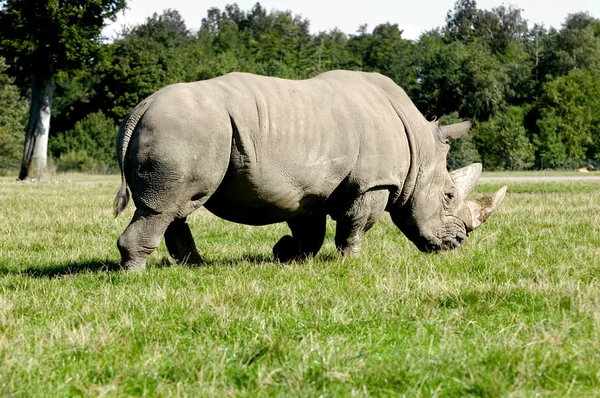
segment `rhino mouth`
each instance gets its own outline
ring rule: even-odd
[[[436,242],[426,241],[421,244],[416,244],[418,249],[423,252],[432,253],[455,249],[461,246],[464,242],[466,238],[466,234],[460,234],[453,237],[444,238]]]
[[[468,234],[465,223],[457,219],[450,224],[444,227],[440,230],[428,236],[424,236],[414,242],[417,247],[420,251],[431,253],[455,249],[461,246],[467,238]]]

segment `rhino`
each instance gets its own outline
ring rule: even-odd
[[[481,225],[498,206],[505,195],[506,186],[490,197],[467,200],[481,174],[482,166],[477,163],[452,172],[445,167],[449,141],[463,136],[472,125],[469,121],[447,126],[426,120],[404,91],[390,79],[380,74],[351,71],[331,71],[306,80],[289,80],[243,73],[232,73],[209,80],[167,86],[139,103],[123,120],[117,138],[117,151],[122,183],[114,202],[115,217],[126,208],[131,196],[136,207],[132,220],[117,242],[124,269],[144,269],[148,255],[158,246],[163,236],[170,255],[175,261],[199,265],[202,261],[185,218],[202,206],[217,216],[236,223],[259,225],[287,222],[292,234],[284,236],[273,246],[275,260],[283,262],[310,258],[319,252],[324,240],[327,214],[336,222],[335,244],[341,255],[359,255],[362,238],[386,210],[394,223],[421,251],[432,252],[460,247],[470,232]]]

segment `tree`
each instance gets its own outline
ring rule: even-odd
[[[371,39],[367,41],[366,53],[363,62],[363,70],[368,71],[375,71],[384,74],[406,89],[413,84],[415,77],[412,52],[413,48],[412,42],[402,38],[402,33],[397,24],[384,23],[375,27],[371,36]]]
[[[533,167],[534,155],[534,147],[528,138],[523,124],[524,116],[524,112],[522,108],[518,107],[508,107],[506,111],[496,116],[485,122],[476,124],[473,129],[473,133],[477,149],[484,162],[484,168],[492,170],[517,170]]]
[[[586,13],[577,13],[568,15],[559,34],[558,41],[558,57],[560,62],[567,72],[574,69],[583,69],[596,72],[600,72],[600,20],[595,19]]]
[[[311,76],[313,70],[318,67],[314,57],[317,53],[317,46],[309,32],[309,21],[293,14],[289,11],[271,11],[268,15],[259,13],[255,17],[254,10],[251,15],[253,36],[253,42],[252,50],[257,63],[263,64],[263,70],[266,74],[289,78],[305,78]]]
[[[450,89],[460,90],[461,95],[459,112],[461,116],[473,118],[482,121],[487,120],[505,109],[509,81],[507,66],[482,43],[477,39],[465,46],[459,71],[460,75],[459,86]]]
[[[0,58],[0,168],[14,168],[18,167],[19,153],[22,147],[22,131],[26,117],[27,105],[26,101],[22,100],[20,97],[18,88],[14,85],[14,79],[6,74],[7,67],[4,58]]]
[[[448,41],[456,41],[467,42],[471,41],[474,34],[473,24],[477,14],[477,6],[475,0],[457,0],[454,7],[454,11],[448,11],[446,19],[446,24],[444,31],[445,36]]]
[[[508,8],[503,5],[490,10],[477,10],[476,14],[473,18],[473,35],[486,43],[489,48],[496,54],[505,54],[508,46],[515,43],[523,42],[528,31],[527,22],[521,15],[522,10],[511,5]]]
[[[106,46],[106,59],[114,62],[103,62],[98,64],[95,71],[97,76],[94,88],[97,94],[94,99],[98,106],[92,111],[101,110],[107,116],[119,120],[139,102],[164,86],[174,83],[195,80],[197,54],[194,52],[193,39],[178,11],[168,9],[161,14],[154,14],[141,24],[122,32],[121,38]]]
[[[528,31],[525,37],[525,51],[527,55],[527,60],[525,62],[530,66],[531,74],[530,83],[529,81],[530,92],[529,101],[537,100],[544,77],[542,67],[541,69],[542,60],[546,51],[548,41],[548,31],[543,25],[535,24],[532,29]]]
[[[104,172],[110,169],[114,171],[118,170],[118,165],[114,148],[114,144],[116,140],[118,127],[113,120],[108,118],[101,111],[88,114],[85,118],[77,122],[72,129],[58,136],[51,142],[50,149],[58,159],[58,169],[62,171],[74,170],[81,171],[89,171]],[[78,165],[72,165],[65,159],[77,159]]]
[[[76,70],[98,58],[101,33],[107,19],[114,20],[116,13],[125,7],[125,0],[89,0],[84,2],[77,0],[0,0],[0,50],[10,62],[11,72],[16,75],[21,84],[27,81],[31,83],[31,101],[20,173],[18,179],[23,181],[32,175],[39,176],[45,174],[47,167],[47,152],[51,112],[56,84],[56,74],[62,71]]]
[[[364,70],[367,68],[367,64],[368,52],[371,45],[372,39],[373,41],[372,35],[368,33],[368,24],[360,25],[355,35],[351,35],[351,36],[348,42],[348,47],[353,55],[354,54],[353,60],[356,65],[349,67],[352,69]]]
[[[319,32],[316,37],[315,40],[318,46],[317,51],[317,63],[316,72],[322,72],[337,69],[348,69],[348,63],[351,58],[350,51],[348,47],[348,39],[347,35],[337,28],[326,32]]]
[[[585,13],[569,14],[560,31],[552,28],[544,38],[543,45],[538,67],[540,76],[546,81],[565,75],[575,69],[579,69],[600,72],[600,20],[596,19]]]
[[[544,84],[543,94],[535,106],[538,117],[537,124],[539,131],[534,140],[539,156],[544,159],[544,165],[551,167],[558,167],[563,166],[567,159],[583,159],[597,155],[598,148],[594,144],[598,144],[600,133],[600,74],[582,70],[574,70],[566,76],[563,76]]]
[[[438,118],[446,114],[451,114],[459,111],[462,99],[460,89],[461,73],[461,67],[464,57],[464,44],[459,42],[445,43],[442,33],[438,30],[432,30],[421,35],[416,45],[416,53],[418,68],[418,84],[410,93],[413,100],[421,112],[428,118]]]

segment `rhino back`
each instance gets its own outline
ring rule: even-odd
[[[409,165],[409,151],[403,122],[390,104],[390,95],[406,96],[402,90],[388,79],[376,74],[337,71],[323,74],[309,80],[295,81],[238,73],[233,73],[212,80],[168,86],[150,97],[151,104],[139,123],[133,139],[127,177],[135,202],[158,211],[174,202],[174,197],[213,195],[204,206],[219,216],[234,221],[251,224],[264,224],[282,221],[303,213],[311,212],[332,198],[334,191],[357,194],[378,186],[401,188]]]

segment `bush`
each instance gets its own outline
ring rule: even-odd
[[[57,136],[50,142],[52,154],[58,159],[58,171],[64,171],[73,170],[85,172],[104,173],[116,172],[118,168],[115,145],[118,128],[112,120],[99,111],[88,115],[74,125],[73,129]]]
[[[567,76],[563,76],[544,84],[542,95],[535,105],[536,111],[540,116],[537,121],[538,134],[533,137],[539,157],[543,160],[545,167],[559,167],[570,159],[584,159],[588,157],[597,157],[600,132],[600,81],[600,74],[581,70],[573,70]]]
[[[8,169],[15,170],[20,167],[20,160],[23,149],[24,134],[22,131],[21,137],[17,137],[16,134],[12,133],[7,127],[0,125],[0,169]]]
[[[4,58],[0,58],[0,169],[19,169],[23,148],[24,134],[27,115],[28,102],[20,97],[18,89],[14,84],[14,79],[8,76],[5,72],[7,68]]]
[[[62,172],[74,171],[95,174],[103,174],[107,173],[108,166],[103,162],[89,156],[85,150],[79,150],[75,151],[73,150],[69,152],[61,154],[57,163],[57,171]]]
[[[524,112],[522,108],[518,107],[509,107],[506,112],[492,118],[489,121],[477,124],[474,129],[475,141],[479,153],[484,160],[484,167],[489,170],[519,170],[531,168],[534,163],[534,147],[527,137],[524,125]]]

